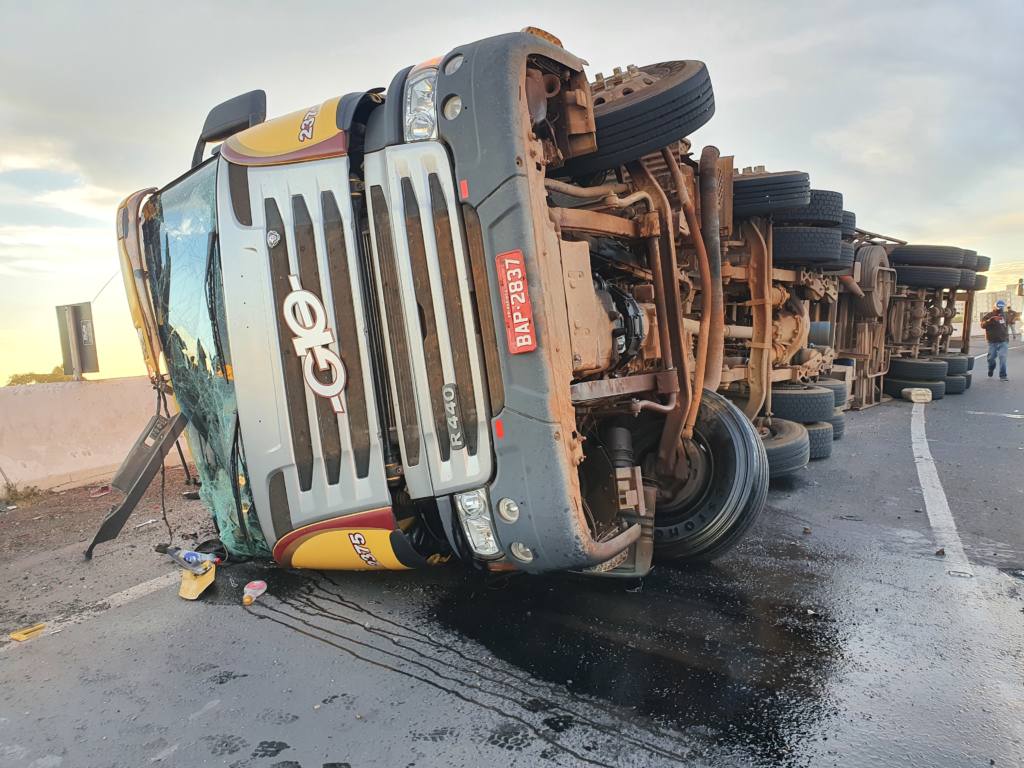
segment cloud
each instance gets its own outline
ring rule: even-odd
[[[43,193],[34,198],[34,202],[44,206],[86,217],[112,223],[117,206],[123,196],[111,190],[92,185],[86,184]]]
[[[30,278],[38,278],[47,274],[76,274],[93,276],[117,265],[116,239],[112,227],[96,227],[92,228],[30,225],[0,225],[0,275]]]

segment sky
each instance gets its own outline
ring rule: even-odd
[[[118,268],[113,218],[119,201],[139,188],[163,185],[187,169],[204,116],[219,101],[257,87],[267,91],[269,115],[285,114],[343,93],[387,85],[395,71],[473,40],[534,24],[558,35],[569,50],[590,62],[589,74],[672,59],[699,59],[707,62],[716,95],[716,115],[692,137],[695,150],[712,143],[738,164],[810,171],[813,187],[840,191],[862,227],[914,242],[968,246],[993,258],[990,286],[999,287],[1024,275],[1024,95],[1024,4],[1017,0],[915,2],[904,0],[840,2],[691,1],[639,3],[634,11],[622,2],[521,2],[507,4],[435,2],[306,2],[40,3],[0,2],[0,277],[0,385],[14,372],[51,370],[61,359],[54,306],[93,299],[101,376],[135,375],[145,372],[119,276],[99,291]]]

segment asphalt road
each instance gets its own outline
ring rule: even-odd
[[[455,568],[390,575],[290,573],[248,565],[225,569],[207,598],[195,604],[178,599],[168,576],[106,601],[104,596],[161,575],[166,567],[151,558],[101,557],[87,566],[75,560],[76,544],[46,563],[36,556],[5,565],[9,589],[20,567],[33,585],[41,567],[92,590],[70,606],[44,594],[19,607],[20,615],[58,616],[54,634],[0,647],[0,766],[237,766],[303,768],[390,766],[832,766],[1019,766],[1024,758],[1024,349],[1011,352],[1011,382],[985,379],[982,360],[970,391],[923,407],[927,442],[956,531],[946,529],[933,490],[924,494],[917,464],[927,461],[911,441],[912,405],[894,402],[851,415],[834,454],[770,494],[768,509],[748,540],[713,568],[693,572],[660,567],[637,588],[570,578],[479,578]],[[242,584],[258,575],[268,579],[270,592],[248,610],[239,605]],[[116,587],[110,584],[89,568],[119,574]]]

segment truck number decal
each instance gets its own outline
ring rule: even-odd
[[[370,567],[380,567],[380,564],[371,551],[366,545],[366,540],[363,534],[359,533],[349,533],[348,537],[358,557]]]
[[[520,249],[497,255],[497,272],[505,322],[508,347],[511,354],[519,354],[533,351],[537,347],[533,315],[526,274],[524,257]]]
[[[318,295],[302,288],[297,275],[289,275],[289,281],[293,290],[284,299],[282,309],[285,323],[294,335],[293,340],[294,349],[302,362],[304,380],[309,388],[315,395],[327,399],[336,413],[345,413],[341,396],[347,382],[347,374],[344,364],[338,355],[327,346],[335,341],[334,331],[327,326],[327,313]],[[322,381],[317,375],[317,371],[328,374],[328,381]]]
[[[466,447],[465,436],[463,429],[461,411],[458,400],[458,392],[457,385],[450,383],[443,385],[441,394],[447,428],[449,436],[450,445],[453,450],[460,450]]]
[[[298,135],[298,141],[302,142],[313,139],[313,130],[315,121],[320,109],[319,105],[309,108],[300,125],[300,129]]]

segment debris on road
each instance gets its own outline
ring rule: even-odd
[[[112,487],[109,483],[97,487],[90,491],[89,497],[93,499],[100,498],[111,493]]]
[[[44,623],[39,623],[11,633],[9,634],[10,639],[17,642],[23,642],[33,638],[41,634],[46,626]]]
[[[266,592],[267,586],[266,582],[261,580],[255,580],[246,584],[242,602],[244,606],[250,606],[259,597]]]
[[[944,557],[946,553],[945,552],[944,548],[940,548],[935,551],[935,555],[939,557]]]
[[[160,520],[157,518],[151,518],[132,527],[137,530],[157,522]]]
[[[216,573],[216,564],[207,560],[199,564],[201,571],[197,573],[190,570],[182,570],[179,597],[190,600],[195,600],[213,583]]]

